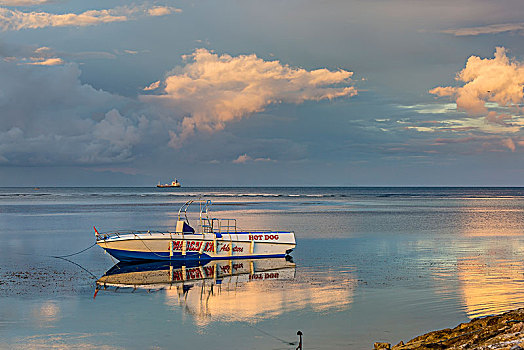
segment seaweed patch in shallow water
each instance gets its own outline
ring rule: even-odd
[[[31,268],[31,270],[21,270],[0,272],[0,296],[15,296],[13,295],[23,296],[39,294],[45,295],[52,294],[76,294],[86,286],[86,282],[91,282],[86,277],[81,274],[76,273],[66,270],[61,270],[45,268]]]

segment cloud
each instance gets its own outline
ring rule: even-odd
[[[303,159],[307,154],[306,147],[276,135],[245,136],[236,134],[233,130],[221,130],[229,121],[241,119],[266,107],[267,103],[290,102],[296,103],[347,94],[350,72],[323,72],[324,76],[300,69],[293,69],[276,62],[266,62],[253,56],[240,56],[245,62],[236,62],[237,66],[229,67],[229,60],[221,73],[226,77],[225,82],[214,82],[213,72],[197,76],[205,82],[196,82],[195,91],[186,98],[172,99],[163,87],[169,86],[164,80],[151,84],[162,90],[161,95],[151,95],[136,99],[98,90],[80,80],[81,73],[79,64],[63,62],[59,65],[51,65],[54,59],[59,62],[55,51],[48,47],[13,46],[0,43],[0,154],[0,165],[26,166],[31,165],[78,165],[108,169],[125,168],[128,163],[167,149],[174,141],[179,139],[186,123],[194,123],[195,130],[217,131],[204,140],[190,144],[192,152],[182,152],[176,156],[191,161],[207,161],[216,160],[221,163],[270,162]],[[265,102],[258,102],[254,92],[235,88],[231,74],[238,74],[235,83],[250,86],[263,96]],[[228,83],[231,91],[213,92],[211,86],[207,91],[199,84],[213,81],[217,89],[224,89]],[[346,82],[343,87],[321,85],[327,82]],[[206,100],[205,92],[210,100],[201,110],[197,103]],[[194,118],[195,113],[204,113],[202,121]],[[240,109],[234,108],[237,101],[242,104]],[[233,105],[224,109],[228,102]],[[170,72],[168,78],[176,75]]]
[[[21,63],[32,65],[41,65],[46,66],[61,65],[65,63],[63,59],[57,56],[59,55],[48,47],[40,47],[35,49],[29,57],[19,57]],[[31,62],[25,62],[29,60]]]
[[[172,7],[160,6],[156,6],[152,8],[151,8],[147,11],[150,16],[163,16],[168,15],[172,13],[180,13],[183,11],[180,9]]]
[[[7,62],[18,62],[19,64],[36,65],[60,65],[65,64],[67,59],[77,60],[88,59],[115,59],[116,55],[106,52],[68,52],[58,52],[48,47],[23,46],[21,45],[13,46],[0,42],[0,59],[1,59]]]
[[[514,153],[517,149],[517,145],[522,146],[522,138],[516,137],[513,138],[502,135],[486,135],[469,133],[463,136],[458,136],[452,133],[449,137],[441,138],[437,138],[433,141],[432,146],[438,147],[439,153],[462,154],[476,154],[488,152],[492,153],[505,152],[509,150]]]
[[[171,147],[178,147],[197,130],[210,132],[223,129],[228,122],[240,120],[254,113],[263,111],[268,105],[280,103],[291,103],[298,104],[308,101],[316,101],[356,95],[357,89],[350,85],[353,73],[345,70],[332,71],[320,69],[310,71],[300,68],[293,68],[278,61],[265,61],[255,55],[240,55],[235,57],[225,54],[220,56],[205,49],[198,49],[191,55],[184,58],[189,61],[185,66],[179,67],[169,73],[162,84],[164,88],[162,95],[142,95],[141,100],[151,102],[160,102],[181,111],[185,116],[181,122],[178,132],[171,131]]]
[[[242,154],[244,155],[240,155],[235,159],[232,162],[236,164],[243,164],[249,162],[272,162],[272,159],[268,157],[264,158],[255,158],[255,159],[250,156],[246,154]]]
[[[442,30],[441,33],[451,34],[457,36],[475,36],[485,34],[496,34],[508,32],[517,32],[524,33],[524,23],[508,23],[504,24],[494,24],[483,26],[465,28],[461,28]]]
[[[519,105],[524,102],[524,68],[521,62],[507,57],[505,48],[497,47],[493,58],[482,59],[476,56],[469,57],[465,68],[457,74],[456,80],[465,84],[457,87],[436,87],[428,92],[440,97],[449,97],[456,102],[457,108],[475,117],[483,117],[489,122],[500,122],[511,118],[495,111],[496,107],[508,108],[520,112]]]
[[[404,130],[413,130],[421,132],[451,132],[455,133],[462,132],[470,132],[474,131],[485,134],[514,134],[520,132],[524,122],[521,117],[512,117],[504,115],[491,114],[484,118],[472,118],[468,117],[460,119],[447,119],[428,124],[423,121],[414,121],[407,123],[411,125],[404,126]],[[506,121],[511,118],[511,122]]]
[[[238,164],[247,163],[245,162],[249,161],[253,159],[246,154],[242,154],[244,155],[237,156],[239,157],[234,160],[233,159],[233,163]]]
[[[156,89],[159,88],[160,84],[160,81],[157,81],[150,84],[150,85],[142,89],[145,91],[151,91]]]
[[[0,0],[0,5],[5,6],[28,6],[39,5],[47,3],[52,2],[52,0]]]
[[[68,52],[64,52],[58,53],[63,57],[70,57],[74,59],[115,59],[117,56],[114,54],[109,52],[99,51],[83,51],[79,52],[74,52],[72,53]]]
[[[25,64],[34,65],[49,66],[60,65],[64,64],[64,61],[60,58],[47,58],[49,59],[38,60],[34,62],[31,62]]]
[[[51,165],[66,164],[110,164],[126,162],[134,158],[134,146],[145,143],[143,134],[149,131],[150,121],[140,114],[129,113],[124,116],[119,111],[136,102],[126,98],[93,88],[89,85],[81,83],[79,77],[81,73],[76,63],[55,66],[43,65],[21,65],[16,62],[7,62],[0,60],[0,110],[0,158],[3,164],[24,165],[47,164]]]
[[[431,104],[422,104],[402,105],[398,105],[395,107],[402,109],[411,110],[416,112],[420,114],[447,114],[452,111],[456,111],[456,103],[433,103]],[[455,88],[451,88],[453,91],[452,93],[447,93],[445,88],[435,88],[433,93],[441,97],[444,96],[449,96],[453,94]]]
[[[514,58],[508,57],[507,52],[503,47],[497,47],[493,58],[482,58],[475,56],[469,57],[464,68],[456,74],[457,86],[440,86],[428,91],[438,97],[450,99],[452,103],[445,104],[437,103],[432,109],[424,105],[400,106],[402,108],[409,108],[421,114],[432,114],[431,118],[440,119],[437,115],[441,114],[441,119],[429,124],[419,120],[409,120],[404,129],[419,132],[413,136],[418,140],[425,137],[420,134],[439,133],[446,136],[428,145],[438,148],[439,153],[448,153],[477,154],[481,152],[503,152],[509,150],[513,152],[520,148],[524,130],[524,119],[522,105],[524,101],[524,68],[523,63]]]
[[[48,27],[83,26],[90,26],[103,23],[120,22],[131,20],[146,16],[161,16],[181,11],[172,7],[162,7],[158,6],[151,8],[141,6],[137,7],[119,7],[111,9],[95,10],[86,11],[79,14],[70,13],[62,14],[54,14],[43,12],[25,12],[4,8],[0,8],[0,29],[3,31],[14,31],[24,29],[32,29]]]
[[[139,129],[143,129],[148,125],[148,120],[143,116],[139,117],[136,126],[131,119],[123,117],[116,108],[106,113],[104,118],[93,126],[93,135],[99,140],[104,140],[112,147],[116,147],[117,150],[127,148],[126,152],[129,151],[129,145],[137,144],[140,140]]]
[[[429,91],[432,94],[436,95],[440,97],[445,97],[452,96],[456,93],[457,89],[457,88],[447,86],[449,87],[437,87]]]
[[[408,126],[404,128],[407,130],[414,130],[420,132],[432,132],[436,131],[435,128],[431,127],[415,126]]]
[[[505,146],[513,152],[515,151],[516,147],[514,141],[510,138],[506,138],[508,139],[503,140],[503,145]]]

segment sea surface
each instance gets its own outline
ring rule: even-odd
[[[182,188],[171,189],[139,188],[0,188],[0,349],[296,349],[298,329],[304,333],[304,349],[371,349],[377,340],[395,344],[432,330],[451,327],[476,317],[494,314],[524,306],[524,188],[211,188]],[[151,266],[136,269],[122,266],[95,245],[93,225],[101,232],[124,230],[175,230],[178,209],[186,200],[201,198],[212,200],[213,217],[236,218],[241,229],[293,230],[298,241],[291,260],[247,261],[197,266]],[[223,272],[205,279],[193,278],[213,268]]]

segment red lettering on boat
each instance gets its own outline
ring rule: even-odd
[[[173,241],[173,250],[182,250],[183,245],[183,241]]]
[[[187,251],[200,251],[200,249],[202,246],[203,242],[193,241],[187,241],[186,250]]]
[[[265,236],[265,240],[278,240],[279,238],[279,236],[277,235],[270,234],[266,234]]]
[[[206,242],[205,249],[204,247],[204,252],[213,252],[214,250],[214,246],[213,242]]]

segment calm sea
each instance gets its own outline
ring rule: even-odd
[[[449,327],[478,316],[493,314],[524,306],[524,188],[182,188],[175,189],[131,188],[0,188],[0,348],[13,349],[296,349],[297,330],[304,332],[304,349],[371,349],[375,341],[400,342],[431,330]],[[205,280],[189,278],[206,267],[156,266],[132,269],[116,266],[113,259],[96,246],[66,260],[49,257],[74,253],[94,244],[93,225],[100,231],[125,230],[175,230],[178,208],[187,200],[201,197],[212,200],[214,217],[236,218],[242,229],[294,230],[298,239],[292,261],[247,261],[211,266],[225,273]],[[95,294],[97,282],[111,277],[113,281]],[[173,276],[187,276],[186,281],[173,281]],[[239,273],[227,275],[231,268]]]

